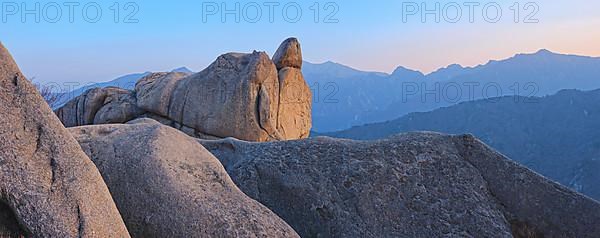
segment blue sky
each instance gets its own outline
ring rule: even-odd
[[[43,82],[92,82],[107,81],[124,74],[148,71],[161,71],[184,66],[200,71],[224,52],[249,52],[257,49],[272,54],[282,40],[290,36],[298,37],[302,42],[305,60],[318,63],[329,60],[365,70],[390,72],[399,65],[428,72],[453,63],[472,65],[484,63],[491,59],[505,58],[521,52],[533,52],[545,47],[555,52],[600,56],[600,1],[569,0],[534,2],[540,9],[534,17],[540,23],[522,23],[524,17],[535,9],[523,9],[528,1],[480,1],[480,6],[475,8],[474,23],[469,23],[464,3],[470,1],[323,1],[308,1],[282,1],[274,10],[274,21],[270,23],[267,1],[84,1],[74,8],[73,23],[69,22],[68,7],[63,4],[71,1],[17,1],[18,11],[12,8],[15,4],[4,2],[0,30],[0,39],[11,52],[25,73]],[[413,3],[431,8],[438,2],[442,8],[451,2],[459,3],[464,14],[458,23],[451,23],[442,19],[438,24],[430,14],[424,24],[419,13],[407,17],[407,22],[403,22],[403,8]],[[226,22],[222,22],[220,12],[207,16],[203,22],[203,7],[215,6],[233,8],[240,3],[240,22],[235,22],[234,15],[227,15]],[[489,23],[483,17],[482,5],[495,2],[504,13],[497,23]],[[95,18],[95,6],[102,8],[102,15],[97,23],[90,23],[82,17],[84,4],[90,4],[88,18]],[[30,11],[39,3],[40,23],[36,22],[34,13],[27,15],[24,23],[21,18],[23,2]],[[288,3],[288,18],[295,18],[295,7],[300,6],[303,15],[295,23],[284,20],[283,7]],[[261,6],[262,16],[257,23],[244,21],[244,16],[249,19],[256,18],[255,4]],[[515,2],[520,3],[519,23],[513,22],[514,12],[510,8]],[[63,14],[57,23],[48,22],[57,19],[56,11],[49,2],[57,2]],[[138,10],[132,19],[138,19],[138,23],[124,23],[125,16],[135,10],[134,5]],[[325,23],[324,19],[337,8],[337,13],[330,18],[338,23]],[[119,3],[119,22],[115,24],[115,2]],[[319,3],[319,22],[315,23],[315,3]],[[448,7],[447,15],[450,19],[455,13]],[[244,5],[249,13],[244,15]],[[125,9],[129,2],[135,3]]]

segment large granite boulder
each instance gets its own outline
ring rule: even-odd
[[[101,172],[133,237],[298,237],[294,230],[276,215],[264,206],[248,197],[237,188],[217,159],[192,138],[172,128],[150,119],[138,119],[127,124],[78,127],[69,129]]]
[[[217,60],[206,69],[201,72],[182,79],[168,75],[162,79],[152,80],[143,79],[136,87],[138,98],[157,97],[153,95],[167,95],[171,98],[161,97],[160,102],[139,99],[142,102],[149,102],[139,105],[145,110],[170,119],[182,126],[193,129],[196,133],[218,137],[232,137],[249,141],[266,141],[283,139],[277,130],[277,119],[279,96],[279,83],[275,66],[264,52],[255,52],[251,54],[231,53],[220,56]],[[161,105],[168,105],[167,110]],[[148,92],[154,96],[147,96]]]
[[[6,49],[0,43],[0,234],[10,236],[43,237],[130,237],[119,213],[99,172],[70,134],[66,130],[34,87],[22,74]]]
[[[504,157],[471,136],[452,136],[430,133],[415,133],[400,135],[386,140],[362,142],[321,137],[297,141],[258,143],[252,143],[229,139],[217,141],[199,141],[210,151],[219,158],[234,181],[245,193],[268,207],[286,221],[303,237],[600,237],[600,204],[584,196],[571,191],[538,175]]]
[[[309,87],[305,81],[299,68],[286,67],[279,71],[264,52],[255,52],[251,54],[231,53],[222,55],[206,69],[199,73],[190,76],[174,73],[160,73],[150,75],[139,81],[136,87],[138,106],[153,115],[148,116],[175,127],[195,137],[204,138],[210,137],[217,138],[233,137],[248,141],[266,141],[308,138],[311,126],[311,111],[312,95]],[[282,45],[282,49],[288,49]]]
[[[99,124],[122,123],[133,120],[145,112],[137,107],[137,102],[134,93],[128,90],[114,87],[108,87],[106,88],[96,88],[88,90],[81,95],[75,98],[56,111],[56,114],[66,127],[72,127],[77,126]]]

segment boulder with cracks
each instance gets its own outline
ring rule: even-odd
[[[591,237],[600,237],[600,204],[580,194],[571,191],[511,161],[471,136],[451,136],[432,133],[413,133],[396,136],[385,140],[362,142],[322,137],[296,141],[259,143],[252,143],[231,139],[216,141],[199,141],[223,163],[233,180],[246,194],[267,206],[285,220],[303,237]]]
[[[88,90],[81,95],[75,98],[56,111],[56,114],[66,127],[70,127],[97,124],[124,123],[139,117],[143,112],[137,105],[136,98],[133,92],[127,90],[114,87],[109,87],[105,88],[96,88]]]

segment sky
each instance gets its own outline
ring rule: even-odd
[[[103,82],[129,73],[170,70],[184,65],[195,71],[202,70],[221,54],[231,52],[267,51],[271,56],[285,38],[295,36],[302,42],[304,60],[315,63],[331,61],[367,71],[391,72],[399,65],[427,73],[454,63],[470,66],[510,57],[518,53],[530,53],[545,48],[558,53],[600,56],[600,1],[579,0],[509,1],[412,1],[392,0],[370,1],[363,0],[249,1],[132,1],[79,1],[79,6],[74,6],[72,1],[1,1],[0,40],[9,50],[26,75],[42,82]],[[468,2],[478,2],[477,7]]]

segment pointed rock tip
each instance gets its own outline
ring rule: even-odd
[[[290,42],[299,42],[299,40],[295,37],[290,37],[286,39],[286,41],[285,39],[283,43]]]
[[[300,43],[296,37],[290,37],[282,42],[282,43],[279,47],[274,55],[272,60],[276,65],[278,70],[282,69],[286,67],[291,67],[301,69],[302,67],[302,56],[301,47]]]

